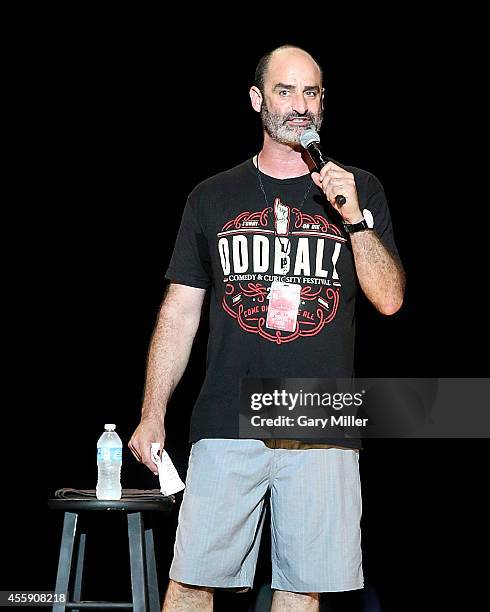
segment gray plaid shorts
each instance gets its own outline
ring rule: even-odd
[[[202,439],[192,445],[184,494],[180,509],[170,579],[186,584],[222,588],[252,588],[265,513],[265,499],[270,498],[272,563],[272,588],[299,593],[345,591],[363,588],[360,520],[362,511],[361,488],[359,474],[359,452],[350,449],[328,448],[300,450],[269,448],[260,440],[240,439]]]

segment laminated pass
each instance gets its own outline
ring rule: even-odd
[[[298,310],[299,312],[301,286],[298,284],[291,284],[284,282],[274,281],[271,285],[269,295],[269,303],[266,322],[266,327],[272,329],[294,332],[297,325]]]
[[[159,455],[160,443],[151,443],[151,455],[153,462],[157,464],[160,484],[160,489],[163,495],[168,496],[183,490],[185,486],[180,477],[168,454],[165,450],[162,450],[160,457]]]

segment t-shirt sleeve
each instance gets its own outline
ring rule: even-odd
[[[207,239],[199,222],[190,197],[184,209],[171,260],[164,277],[177,283],[193,287],[207,289],[211,283],[211,269],[209,247]]]
[[[365,206],[372,214],[374,219],[374,229],[385,245],[394,255],[399,256],[394,237],[394,233],[390,214],[385,193],[381,183],[374,175],[370,175],[368,181],[368,193],[367,202]]]

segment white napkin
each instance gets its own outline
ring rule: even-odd
[[[151,443],[151,455],[153,462],[157,465],[161,492],[166,496],[174,494],[184,489],[185,485],[180,478],[178,473],[169,456],[165,450],[162,450],[161,457],[158,454],[160,447],[160,443]]]

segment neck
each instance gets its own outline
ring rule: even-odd
[[[259,166],[261,171],[270,176],[281,179],[288,178],[292,178],[308,174],[313,167],[311,160],[303,148],[299,146],[287,145],[272,140],[268,134],[264,131],[264,142],[263,147],[259,154]]]

